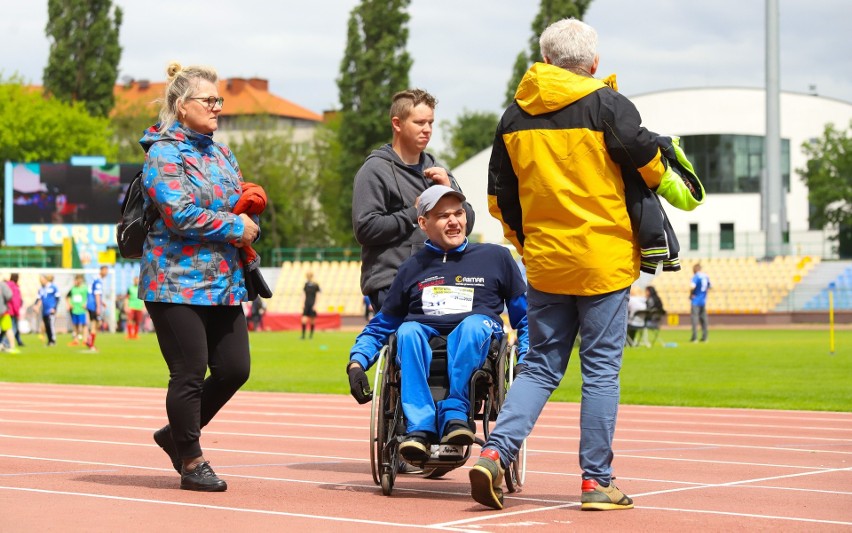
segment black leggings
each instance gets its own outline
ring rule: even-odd
[[[248,332],[245,316],[241,306],[206,306],[152,302],[146,302],[146,307],[154,325],[160,348],[169,369],[170,376],[166,398],[166,408],[172,435],[181,458],[195,458],[202,455],[199,439],[202,428],[208,424],[216,414],[249,378],[250,364]],[[211,374],[205,379],[208,366]]]
[[[45,327],[45,332],[48,344],[55,344],[56,340],[55,333],[55,314],[48,314],[43,316],[43,323]]]

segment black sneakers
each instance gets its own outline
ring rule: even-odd
[[[184,490],[189,490],[207,492],[222,492],[227,490],[227,486],[226,482],[218,477],[206,461],[198,464],[193,470],[189,471],[183,470],[181,473],[181,483],[180,488]]]
[[[441,444],[447,444],[467,446],[473,444],[475,435],[466,422],[459,420],[451,420],[446,423],[444,434],[441,440]]]
[[[170,426],[167,425],[153,433],[153,440],[166,452],[169,457],[175,470],[179,473],[181,473],[182,462],[180,458],[175,444],[172,437]]]
[[[399,445],[399,454],[406,462],[416,466],[424,463],[430,459],[430,446],[427,439],[427,434],[420,432],[412,432],[406,436],[405,440]]]

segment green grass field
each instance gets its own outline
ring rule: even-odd
[[[852,329],[836,331],[834,355],[829,354],[829,335],[827,330],[712,329],[709,344],[687,343],[689,332],[684,330],[664,330],[662,337],[674,347],[628,348],[625,353],[622,377],[622,403],[628,404],[852,411]],[[156,387],[165,387],[169,375],[153,335],[144,335],[137,340],[127,340],[120,334],[98,336],[100,352],[92,354],[66,345],[71,337],[60,334],[57,346],[48,348],[34,335],[24,336],[25,345],[20,354],[0,353],[0,381]],[[245,390],[348,394],[348,383],[344,368],[356,332],[318,332],[313,340],[301,341],[297,332],[263,332],[251,334],[252,374]],[[566,378],[553,396],[553,400],[575,402],[580,398],[579,364],[575,349]]]

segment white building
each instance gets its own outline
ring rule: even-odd
[[[742,256],[762,256],[765,251],[760,189],[764,166],[765,94],[763,89],[731,88],[705,88],[664,91],[631,97],[642,117],[644,127],[661,134],[680,136],[685,150],[708,192],[705,204],[691,212],[683,212],[669,206],[666,211],[677,234],[683,255],[707,257]],[[827,241],[827,232],[809,229],[807,190],[799,172],[808,161],[802,149],[803,143],[823,136],[826,124],[833,123],[838,129],[846,130],[852,120],[852,103],[812,95],[782,92],[780,98],[781,171],[786,185],[786,216],[789,227],[789,254],[836,257],[835,243]],[[452,171],[477,213],[475,235],[484,242],[503,242],[502,227],[487,211],[487,169],[491,151],[489,147]]]

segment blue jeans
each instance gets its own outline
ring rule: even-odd
[[[433,353],[428,343],[430,338],[441,335],[436,329],[417,322],[404,322],[397,331],[397,351],[396,360],[401,370],[401,401],[407,424],[407,432],[419,431],[434,435],[443,435],[446,423],[451,420],[460,420],[467,423],[470,408],[469,395],[469,381],[474,371],[481,367],[487,357],[493,332],[493,320],[483,315],[471,315],[463,320],[447,337],[447,360],[450,388],[448,397],[435,405],[427,382]]]
[[[592,478],[605,485],[610,483],[612,475],[612,443],[619,401],[619,375],[625,342],[629,288],[594,296],[574,296],[544,293],[530,287],[528,291],[529,351],[524,360],[527,366],[515,379],[485,447],[498,450],[504,467],[513,462],[520,447],[531,431],[545,404],[564,376],[576,336],[582,330],[580,353],[581,374],[583,379],[580,424],[579,462],[585,479]]]

